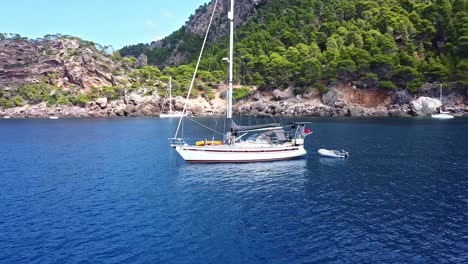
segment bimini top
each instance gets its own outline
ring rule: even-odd
[[[232,119],[231,127],[231,131],[233,132],[248,131],[259,129],[268,128],[272,128],[279,127],[282,126],[278,123],[274,123],[258,125],[245,126],[241,126],[237,125]]]
[[[313,123],[311,122],[292,122],[289,124],[299,125],[303,125]]]

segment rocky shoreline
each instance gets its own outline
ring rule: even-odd
[[[291,88],[284,91],[275,90],[271,93],[264,94],[256,92],[245,101],[238,102],[235,106],[234,112],[239,115],[264,116],[273,116],[277,115],[286,116],[343,117],[407,117],[428,116],[438,112],[441,107],[455,116],[468,116],[468,99],[465,92],[455,90],[443,97],[442,102],[435,98],[438,91],[431,86],[427,86],[419,95],[412,95],[405,90],[395,91],[390,92],[378,89],[372,90],[363,90],[357,89],[350,85],[339,84],[328,87],[328,92],[321,92],[315,89],[304,95],[294,95]]]
[[[411,105],[407,104],[403,105],[391,105],[388,107],[382,107],[368,108],[360,106],[333,107],[325,105],[318,106],[306,103],[291,104],[287,102],[283,104],[271,104],[262,109],[262,104],[254,104],[251,110],[247,111],[243,106],[241,110],[235,111],[235,115],[264,117],[275,116],[299,116],[322,117],[413,117],[430,116],[430,114],[419,114],[414,111]],[[48,106],[44,103],[36,105],[30,105],[5,109],[0,109],[0,118],[48,118],[52,116],[62,118],[108,117],[154,117],[159,116],[161,112],[157,110],[159,106],[157,104],[137,105],[126,104],[121,101],[111,101],[108,107],[103,108],[98,104],[94,102],[85,107],[71,106]],[[468,105],[459,105],[461,106],[447,107],[444,110],[457,117],[468,116]],[[207,111],[197,112],[189,111],[189,116],[222,116],[225,112]]]
[[[125,117],[148,116],[158,116],[166,106],[167,109],[168,101],[156,94],[148,96],[143,96],[137,93],[132,93],[119,100],[109,100],[104,97],[87,103],[83,107],[66,105],[59,105],[49,106],[44,102],[39,104],[33,105],[28,104],[20,107],[6,108],[0,108],[0,118],[4,117],[15,118],[47,118],[52,116],[62,118],[100,117]],[[214,111],[216,102],[209,102],[202,98],[190,100],[187,104],[188,114],[193,116],[198,115],[211,115],[215,114],[220,115],[224,113]],[[179,111],[183,109],[185,99],[181,97],[175,97],[173,103],[174,110]]]
[[[289,88],[283,91],[263,92],[256,91],[248,98],[234,103],[234,114],[239,115],[264,117],[271,116],[355,117],[404,117],[427,116],[438,112],[442,105],[445,110],[456,116],[468,116],[468,107],[466,96],[455,93],[449,94],[441,101],[432,97],[424,96],[413,96],[404,90],[392,93],[380,90],[361,90],[355,89],[348,85],[331,86],[326,93],[314,90],[304,95],[294,95]],[[156,94],[145,96],[135,93],[130,93],[121,99],[110,101],[105,97],[89,102],[84,107],[74,106],[49,106],[45,103],[12,108],[0,109],[0,117],[21,118],[47,118],[53,116],[62,118],[97,117],[110,117],[157,116],[167,108],[167,100]],[[201,97],[187,101],[188,114],[194,116],[220,116],[224,115],[225,100],[220,97],[221,91],[214,99],[209,101]],[[176,97],[173,102],[174,110],[179,111],[183,109],[185,98]]]

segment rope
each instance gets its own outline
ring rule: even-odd
[[[217,6],[218,0],[216,0],[213,9],[207,29],[199,56],[191,82],[189,90],[184,103],[183,112],[185,114],[187,110],[187,105],[195,80],[198,69],[201,59],[205,46],[209,33],[210,28],[212,23],[215,11]],[[178,133],[184,116],[182,115],[179,120],[178,124],[174,138],[177,138]]]
[[[168,102],[167,98],[168,96],[168,90],[167,88],[164,96],[163,102],[161,106],[161,113],[162,111],[166,106],[166,105]]]
[[[211,131],[220,135],[224,135],[224,134],[209,127],[204,125],[197,121],[189,117],[186,118],[193,122]]]
[[[212,50],[211,55],[209,61],[208,71],[212,70],[211,69],[211,65],[213,60],[214,51],[216,42],[218,38],[221,22],[221,16],[219,15],[218,14],[217,25],[215,32],[212,46]]]

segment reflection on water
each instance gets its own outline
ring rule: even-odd
[[[320,157],[319,160],[320,163],[324,165],[331,166],[344,166],[346,164],[347,160],[348,159],[336,158],[332,158]]]
[[[191,164],[183,162],[178,170],[179,177],[190,179],[193,181],[203,182],[218,181],[220,180],[238,182],[250,182],[270,180],[279,180],[279,178],[289,179],[295,175],[303,175],[308,170],[306,159],[298,159],[294,160],[269,162],[245,163],[230,163],[208,164]]]

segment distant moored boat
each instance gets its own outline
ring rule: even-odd
[[[432,114],[431,117],[435,119],[453,119],[454,117],[454,116],[447,113],[448,112],[444,112],[440,111],[442,112],[438,114]]]
[[[159,118],[174,118],[178,117],[187,116],[187,113],[185,112],[174,112],[172,109],[172,88],[171,77],[170,77],[168,90],[169,96],[169,112],[165,114],[160,114]]]
[[[454,116],[449,114],[449,112],[446,112],[442,111],[442,104],[439,113],[440,114],[432,114],[431,117],[435,119],[453,119],[454,117]],[[440,88],[439,95],[441,103],[442,103],[442,84],[440,84]]]

